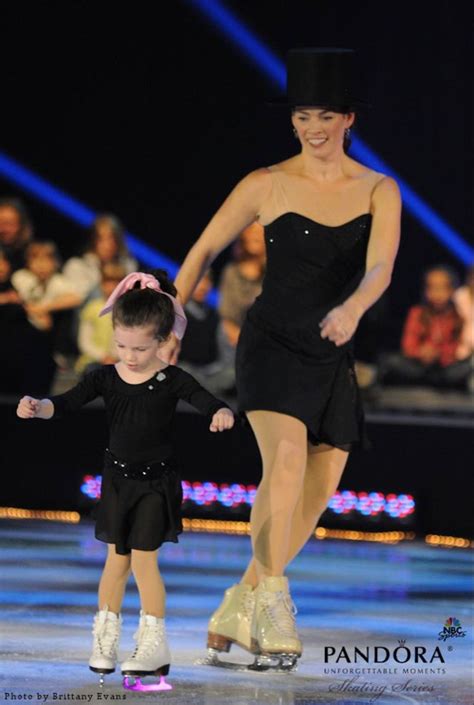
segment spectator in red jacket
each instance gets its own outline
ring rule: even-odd
[[[463,329],[463,321],[453,301],[453,295],[458,285],[458,274],[447,265],[436,265],[424,272],[423,298],[422,303],[411,307],[406,318],[402,335],[400,353],[390,354],[383,359],[380,366],[379,381],[391,383],[413,383],[440,386],[466,387],[470,371],[470,359],[459,360],[457,356]]]

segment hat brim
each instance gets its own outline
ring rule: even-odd
[[[298,102],[288,102],[287,97],[283,97],[264,101],[267,107],[293,108],[298,105],[301,106],[310,107],[312,104],[304,101]],[[365,100],[355,98],[351,100],[349,110],[368,108],[372,108],[373,104]],[[321,106],[328,106],[331,104],[329,103],[320,103]]]

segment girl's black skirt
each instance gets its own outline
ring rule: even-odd
[[[183,496],[179,468],[174,457],[152,463],[125,463],[115,456],[107,449],[105,453],[104,469],[102,479],[101,498],[95,512],[96,520],[95,535],[98,540],[115,545],[117,554],[128,555],[132,549],[148,551],[157,550],[165,541],[178,542],[178,536],[182,531],[181,505]]]

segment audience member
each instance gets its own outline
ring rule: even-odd
[[[188,321],[185,335],[182,341],[179,356],[179,366],[189,372],[205,387],[213,394],[223,394],[228,393],[233,389],[235,381],[234,358],[234,352],[227,340],[218,312],[205,301],[213,285],[212,271],[209,269],[202,277],[185,307],[186,316]]]
[[[0,200],[0,243],[9,259],[13,271],[21,268],[25,265],[24,254],[25,248],[32,239],[33,229],[26,208],[21,200],[17,198],[2,197]]]
[[[462,360],[473,355],[474,351],[474,263],[467,271],[466,281],[464,285],[457,288],[453,295],[453,299],[456,307],[463,320],[463,327],[459,346],[456,351],[456,355],[457,359]]]
[[[50,343],[48,337],[38,330],[29,322],[19,294],[13,287],[11,279],[12,267],[8,256],[4,248],[0,247],[0,326],[3,343],[0,347],[0,394],[4,395],[13,394],[23,394],[33,385],[37,395],[43,396],[49,393],[55,372],[55,364],[51,354]]]
[[[443,387],[466,387],[470,369],[469,359],[458,359],[457,354],[461,340],[463,321],[454,304],[453,295],[459,281],[456,272],[446,265],[432,266],[425,272],[422,303],[411,307],[406,318],[403,330],[400,353],[391,353],[381,358],[378,381],[386,383],[409,383],[424,384]]]
[[[80,314],[78,340],[78,347],[81,354],[76,363],[76,371],[80,373],[85,374],[102,365],[115,363],[118,359],[116,352],[111,316],[98,317],[101,310],[117,285],[127,274],[121,264],[107,263],[101,267],[101,296],[93,299],[84,306]]]
[[[78,352],[73,327],[75,311],[81,300],[72,284],[59,272],[60,258],[55,244],[49,241],[39,242],[29,243],[25,253],[26,267],[15,272],[12,276],[13,285],[19,294],[31,324],[44,333],[56,362],[63,369],[69,368],[72,360],[76,357]]]
[[[0,305],[9,304],[20,304],[21,302],[20,296],[13,286],[11,279],[12,271],[12,265],[10,260],[4,247],[0,246]]]
[[[16,271],[12,276],[12,283],[18,292],[27,312],[30,321],[38,328],[42,330],[51,330],[53,326],[53,312],[74,308],[79,305],[80,299],[73,286],[59,271],[60,265],[59,255],[55,243],[48,241],[30,243],[25,251],[26,267]]]
[[[261,291],[265,269],[266,259],[264,235],[264,228],[256,221],[244,230],[236,241],[233,250],[233,260],[224,267],[221,277],[219,288],[219,312],[227,338],[232,347],[236,347],[242,325],[247,311]]]
[[[75,287],[83,303],[95,296],[100,296],[101,268],[104,264],[113,263],[122,266],[126,274],[136,271],[138,267],[136,260],[130,256],[124,238],[124,228],[121,222],[114,215],[108,214],[102,214],[97,217],[91,227],[88,246],[83,256],[70,258],[64,265],[63,274]]]

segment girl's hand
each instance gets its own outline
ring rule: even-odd
[[[226,408],[222,408],[217,411],[213,416],[210,427],[210,431],[221,431],[232,428],[234,424],[234,417],[233,413],[230,409]]]
[[[41,401],[37,399],[27,396],[23,396],[20,400],[18,404],[17,411],[17,415],[21,418],[26,419],[38,417],[41,410]]]
[[[330,310],[319,324],[322,338],[329,338],[338,347],[344,344],[350,340],[354,334],[360,319],[360,314],[354,306],[347,302]]]

